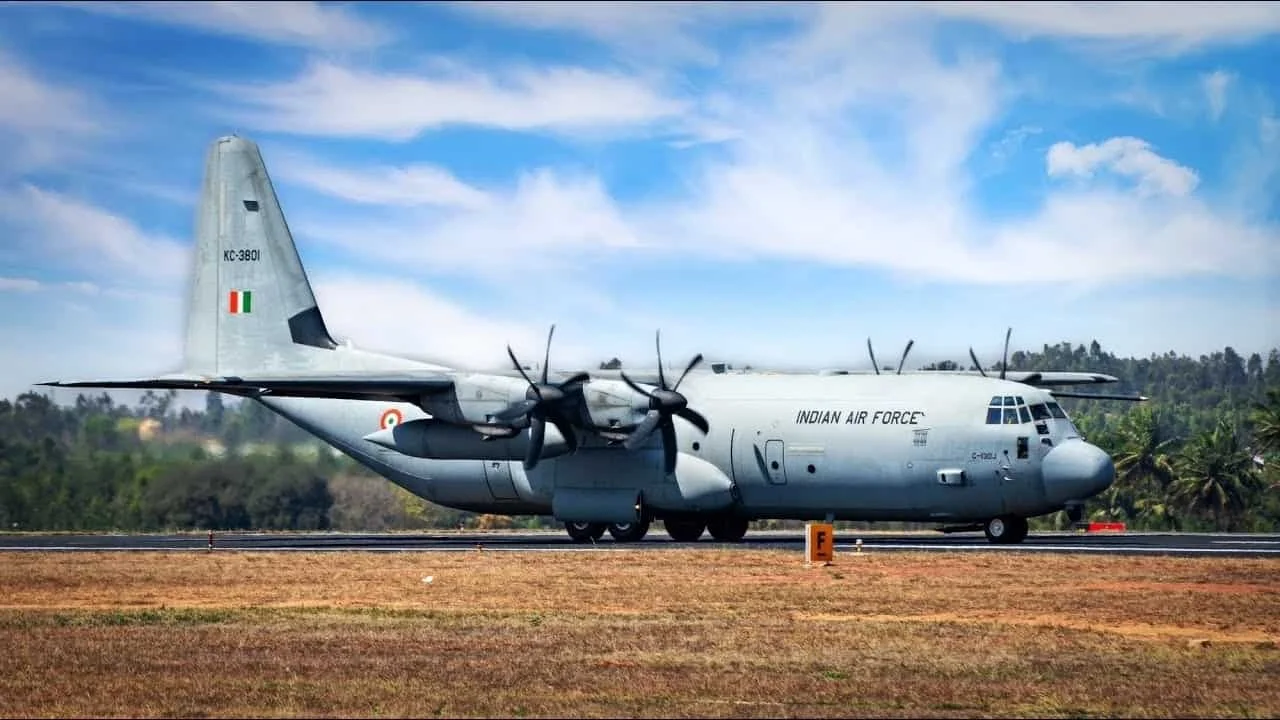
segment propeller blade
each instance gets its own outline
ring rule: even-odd
[[[536,396],[541,400],[541,392],[537,389],[536,385],[525,372],[509,344],[507,347],[508,354],[517,370],[530,386],[534,387]]]
[[[672,389],[673,391],[677,390],[680,385],[691,370],[703,361],[703,355],[699,352],[690,362],[675,384]]]
[[[868,336],[867,341],[867,348],[876,374],[879,375],[880,371],[879,367],[873,352],[871,339]]]
[[[914,339],[910,339],[906,346],[897,369],[897,374],[900,375],[902,371],[905,361],[914,343]]]
[[[545,384],[548,382],[549,358],[550,347],[555,328],[555,324],[551,324],[549,332],[546,347],[545,349],[544,362],[542,369],[542,383]]]
[[[976,356],[972,348],[969,349],[969,354],[974,364],[982,376],[986,378],[986,374]]]
[[[562,382],[559,386],[562,390],[573,385],[586,382],[590,379],[590,375],[585,372],[579,372],[568,379]]]
[[[642,421],[624,442],[624,447],[628,450],[633,450],[643,445],[661,420],[661,414],[656,410],[650,410]]]
[[[571,424],[566,420],[558,416],[552,416],[550,420],[565,439],[569,454],[575,453],[579,446],[578,440]]]
[[[665,379],[661,354],[660,343],[660,330],[655,332],[655,342],[658,364],[659,386],[664,389],[668,388]]]
[[[1010,326],[1007,330],[1001,366],[1000,379],[1005,379],[1008,362],[1008,353],[1009,343],[1012,329]]]
[[[709,425],[706,419],[698,412],[686,407],[675,412],[675,414],[681,417],[695,426],[704,434],[709,433]]]
[[[621,379],[633,390],[647,397],[652,397],[652,394],[647,390],[641,387],[632,380],[624,373],[620,372]]]
[[[671,420],[668,417],[661,425],[664,455],[664,472],[669,475],[675,471],[678,449],[676,444],[677,442],[674,426]]]
[[[541,455],[545,438],[545,422],[541,417],[535,416],[531,418],[530,439],[524,463],[524,470],[531,470],[537,465]]]
[[[531,411],[539,404],[536,400],[527,399],[512,404],[506,408],[500,411],[493,416],[495,420],[506,423],[525,415]]]

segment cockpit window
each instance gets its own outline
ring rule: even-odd
[[[1018,410],[1021,423],[1031,423],[1031,417],[1030,413],[1028,409],[1025,405],[1019,405]]]
[[[1029,409],[1033,419],[1036,420],[1046,420],[1052,417],[1048,408],[1043,404],[1032,404]]]
[[[1053,418],[1060,419],[1067,419],[1067,415],[1056,402],[1048,402],[1047,406]]]
[[[1003,416],[1004,424],[1019,424],[1019,418],[1016,408],[1005,407]]]
[[[988,407],[987,424],[1001,424],[1001,407]]]
[[[1011,407],[1016,405],[1015,400],[1013,396],[1003,396],[1003,405],[1007,407]]]
[[[986,423],[991,424],[1017,425],[1032,422],[1033,414],[1026,404],[1022,397],[1012,396],[992,396],[987,414]],[[1041,404],[1039,410],[1046,418],[1050,416],[1051,411]]]

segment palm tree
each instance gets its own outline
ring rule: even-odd
[[[1241,446],[1240,439],[1233,426],[1223,418],[1212,430],[1198,434],[1175,460],[1177,478],[1171,486],[1171,499],[1192,513],[1207,513],[1212,517],[1216,528],[1235,529],[1237,522],[1248,507],[1250,498],[1259,488],[1259,480],[1251,454]]]
[[[1177,438],[1167,436],[1162,432],[1160,418],[1151,408],[1141,408],[1130,412],[1122,419],[1117,434],[1117,448],[1115,455],[1116,480],[1107,492],[1108,505],[1114,510],[1120,510],[1131,519],[1141,515],[1149,515],[1161,525],[1169,525],[1168,513],[1163,510],[1153,513],[1140,500],[1144,498],[1163,498],[1174,477],[1174,448]]]
[[[1254,439],[1260,453],[1275,452],[1280,452],[1280,387],[1267,388],[1265,401],[1256,403],[1250,418],[1254,426],[1253,431]]]

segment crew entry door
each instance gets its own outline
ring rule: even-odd
[[[486,482],[495,500],[518,500],[519,498],[513,482],[510,463],[506,461],[488,461],[484,462]]]

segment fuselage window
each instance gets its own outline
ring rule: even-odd
[[[1034,404],[1029,407],[1033,420],[1045,420],[1050,419],[1051,415],[1047,407],[1043,404]]]
[[[1031,422],[1031,417],[1030,413],[1028,409],[1025,405],[1019,405],[1018,408],[1020,419],[1022,423],[1027,423]]]

